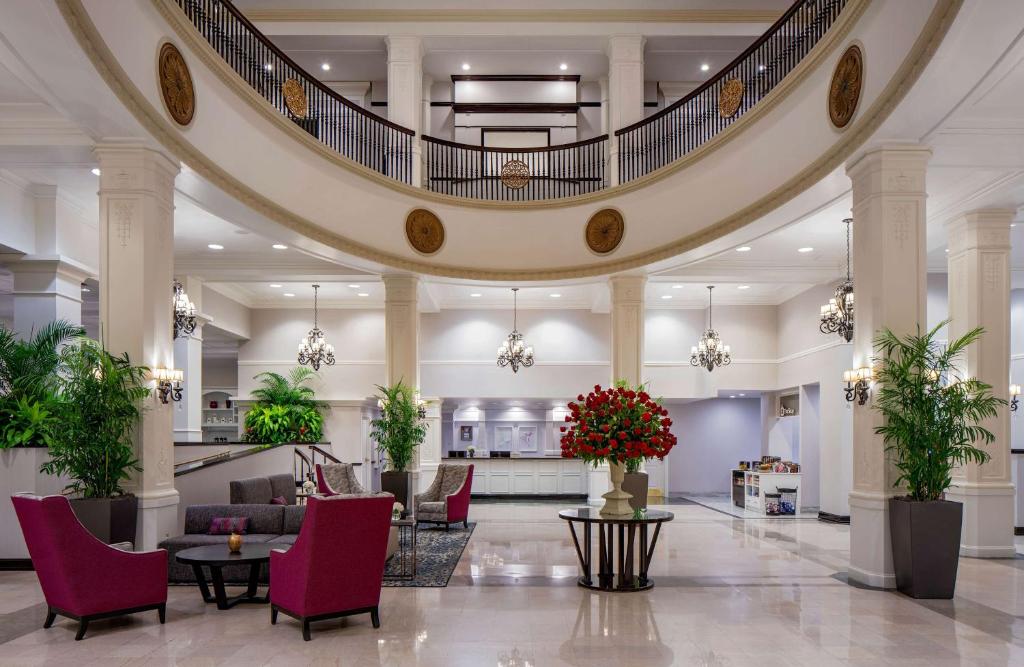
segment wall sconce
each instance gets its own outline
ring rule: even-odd
[[[177,402],[182,400],[182,393],[183,371],[179,369],[175,369],[157,368],[152,371],[152,377],[156,382],[156,388],[162,403],[167,404],[171,400]]]
[[[1015,384],[1011,384],[1009,388],[1009,393],[1012,399],[1010,403],[1010,409],[1012,412],[1016,412],[1019,406],[1019,402],[1018,397],[1021,392],[1021,385]]]
[[[857,401],[858,405],[864,405],[867,400],[869,392],[869,383],[873,374],[872,369],[868,367],[863,367],[858,369],[845,371],[843,374],[843,378],[846,383],[845,392],[845,397],[848,402]]]

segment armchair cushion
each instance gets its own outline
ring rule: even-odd
[[[446,515],[446,511],[445,502],[441,501],[430,501],[426,502],[421,502],[418,506],[416,514],[417,518],[427,518],[428,515],[435,518],[439,517],[443,519]]]
[[[354,466],[350,463],[338,463],[336,464],[317,464],[316,473],[319,493],[327,495],[367,495],[367,491],[358,481],[355,475]]]
[[[280,497],[284,499],[286,505],[296,505],[296,481],[292,473],[275,474],[268,477],[271,487],[272,498]]]
[[[229,499],[231,504],[268,504],[273,494],[270,480],[266,476],[239,480],[233,480],[229,482]]]

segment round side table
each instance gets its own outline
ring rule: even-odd
[[[579,586],[595,590],[615,592],[629,592],[647,590],[654,586],[654,581],[647,576],[662,524],[674,519],[673,513],[661,510],[641,510],[631,515],[617,516],[602,515],[597,508],[583,507],[559,511],[559,518],[567,521],[583,574],[577,580]],[[592,574],[593,559],[592,534],[595,525],[598,533],[596,581]],[[576,524],[581,524],[583,531],[582,544],[577,533]],[[654,525],[653,535],[649,535],[649,528]]]

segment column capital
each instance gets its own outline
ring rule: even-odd
[[[611,295],[612,305],[629,303],[634,304],[643,303],[644,299],[644,291],[647,281],[647,275],[615,275],[608,278]]]
[[[606,53],[611,63],[627,62],[634,63],[643,63],[644,57],[644,48],[646,39],[643,35],[635,34],[617,34],[608,36],[608,41],[606,45]]]
[[[388,63],[399,62],[416,62],[421,60],[424,52],[422,38],[417,35],[389,35],[384,38],[387,50]]]
[[[410,274],[385,274],[381,277],[385,287],[385,303],[403,303],[416,302],[418,299],[418,288],[419,280],[418,276]]]
[[[100,190],[109,192],[142,193],[154,195],[163,200],[172,201],[174,179],[180,171],[180,163],[162,152],[143,146],[129,144],[103,143],[96,145],[93,150],[100,165]]]
[[[855,186],[868,179],[877,191],[917,193],[924,192],[925,186],[924,172],[932,155],[931,148],[918,144],[886,144],[866,150],[847,162],[846,171]]]
[[[1010,225],[1017,212],[1012,209],[986,209],[967,212],[945,223],[950,258],[968,250],[976,249],[995,250],[1010,250]]]
[[[13,274],[55,274],[68,280],[80,283],[91,277],[95,277],[97,273],[96,269],[87,266],[68,257],[60,255],[28,255],[9,253],[11,254],[0,254],[0,264],[5,265]]]

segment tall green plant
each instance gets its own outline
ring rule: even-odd
[[[381,410],[380,417],[371,421],[371,437],[377,444],[379,450],[386,455],[389,470],[399,472],[405,471],[412,461],[415,448],[423,443],[426,433],[426,428],[419,416],[419,410],[413,389],[400,381],[392,386],[376,386],[380,393],[377,397]]]
[[[66,489],[87,498],[101,498],[122,495],[121,483],[130,478],[132,472],[141,470],[134,453],[132,436],[141,415],[143,399],[151,392],[146,386],[148,368],[132,364],[127,354],[116,356],[109,353],[100,342],[81,337],[63,349],[60,356],[59,390],[61,395],[60,428],[50,444],[50,460],[41,467],[43,473],[68,476],[71,480]]]
[[[323,435],[323,417],[320,411],[326,408],[326,404],[315,399],[315,390],[308,384],[319,375],[307,367],[299,366],[292,369],[287,377],[275,372],[263,372],[254,377],[263,384],[251,392],[257,403],[246,413],[244,440],[251,442],[269,443],[300,442],[321,442]]]
[[[878,334],[874,342],[878,356],[876,374],[877,386],[873,407],[884,416],[884,424],[875,429],[881,435],[901,474],[894,484],[906,484],[911,499],[922,501],[939,499],[950,484],[952,467],[968,462],[984,463],[990,456],[975,443],[991,444],[995,436],[980,422],[996,416],[998,407],[1006,405],[1006,401],[994,396],[989,385],[974,378],[963,378],[956,363],[967,348],[982,338],[983,328],[973,329],[944,347],[936,338],[938,331],[947,324],[948,319],[922,335],[919,327],[917,333],[900,337],[887,329]]]

